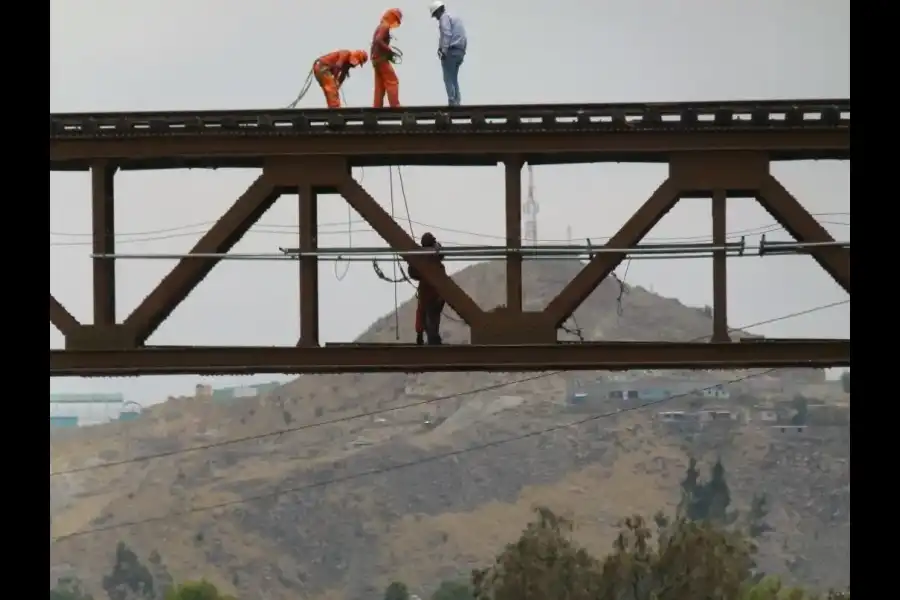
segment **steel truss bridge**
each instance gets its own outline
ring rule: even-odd
[[[50,114],[50,171],[91,171],[93,242],[93,322],[83,324],[50,294],[50,320],[65,336],[65,350],[50,350],[50,376],[120,376],[146,374],[200,374],[591,370],[849,366],[851,340],[731,340],[727,318],[726,258],[739,250],[725,240],[728,197],[754,197],[798,241],[778,251],[809,254],[849,295],[850,289],[850,244],[835,241],[769,171],[773,160],[850,160],[850,99],[658,104],[432,107],[393,109],[282,110],[79,114]],[[321,346],[319,336],[318,261],[333,259],[334,250],[317,246],[317,195],[340,194],[396,253],[418,269],[471,329],[471,345],[429,347],[347,344]],[[711,198],[713,244],[681,250],[713,256],[714,311],[710,343],[636,342],[557,343],[557,331],[576,309],[627,256],[653,251],[639,242],[682,197]],[[300,208],[300,247],[284,251],[286,259],[299,261],[301,338],[295,347],[152,347],[145,342],[274,202],[283,194],[297,194]],[[506,168],[506,244],[502,247],[461,248],[458,254],[506,261],[505,305],[484,311],[448,276],[435,269],[415,242],[351,175],[351,167],[402,165],[500,165]],[[118,171],[178,168],[259,168],[258,178],[122,323],[117,322],[114,263],[116,258],[114,221],[114,174]],[[669,176],[604,247],[523,250],[521,226],[522,165],[606,162],[667,162]],[[554,251],[561,255],[586,254],[589,260],[579,274],[541,311],[523,311],[522,264],[531,251],[546,257]]]

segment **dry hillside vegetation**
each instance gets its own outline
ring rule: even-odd
[[[101,426],[55,435],[51,442],[51,472],[171,451],[172,456],[51,478],[51,536],[113,526],[112,529],[51,542],[51,577],[73,571],[95,588],[108,569],[117,541],[124,540],[144,556],[157,549],[177,581],[205,576],[225,592],[238,592],[242,598],[364,599],[393,579],[402,579],[423,596],[442,580],[489,562],[504,544],[517,537],[535,505],[547,505],[577,521],[580,541],[600,553],[608,549],[620,517],[675,507],[689,453],[710,462],[720,455],[727,467],[735,505],[744,507],[755,492],[768,492],[773,502],[769,520],[774,529],[763,542],[761,560],[766,570],[825,585],[849,582],[849,429],[836,426],[795,438],[739,424],[726,431],[689,435],[663,430],[653,423],[654,410],[637,411],[448,457],[448,452],[563,425],[584,416],[565,408],[565,378],[553,375],[484,392],[193,452],[177,451],[400,406],[524,377],[505,374],[372,375],[303,376],[268,397],[224,404],[178,398],[157,406],[139,421]],[[620,285],[609,279],[575,316],[587,339],[684,340],[709,335],[712,323],[703,311],[634,287],[622,295],[622,311],[617,310]],[[526,306],[542,306],[573,276],[578,266],[564,261],[525,264]],[[487,309],[503,301],[502,264],[483,264],[463,270],[455,279]],[[392,341],[394,318],[388,314],[360,337],[364,341]],[[455,321],[446,322],[448,342],[465,342],[468,332]],[[399,318],[404,327],[412,324],[413,306],[403,305]],[[413,338],[409,327],[399,332],[404,340]]]

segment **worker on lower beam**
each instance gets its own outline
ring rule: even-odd
[[[338,50],[317,58],[313,66],[313,72],[325,96],[328,108],[340,108],[341,104],[340,95],[340,88],[349,75],[350,69],[364,65],[368,60],[368,54],[363,50]]]
[[[371,49],[371,53],[374,72],[374,96],[373,107],[381,109],[384,105],[384,97],[387,96],[389,106],[395,108],[400,106],[399,95],[399,81],[393,65],[395,58],[395,50],[391,45],[391,31],[400,26],[402,19],[402,12],[397,8],[390,8],[382,15],[380,23],[373,36]]]
[[[419,282],[417,288],[416,329],[416,344],[421,345],[427,341],[427,345],[441,345],[440,324],[445,303],[436,289],[432,285],[422,278],[418,270],[414,265],[410,264],[408,274],[410,278]],[[421,244],[422,248],[432,249],[436,252],[423,258],[430,261],[442,272],[446,272],[443,260],[443,256],[440,252],[441,247],[432,233],[428,232],[422,235]]]

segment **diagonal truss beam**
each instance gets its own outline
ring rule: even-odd
[[[220,259],[184,258],[173,269],[127,318],[124,325],[134,333],[136,346],[143,345],[146,341],[175,309],[208,274]],[[281,194],[263,174],[258,177],[213,227],[193,247],[190,254],[223,254],[228,252],[274,203]]]
[[[834,243],[834,239],[777,179],[770,174],[764,178],[757,195],[757,199],[776,221],[798,241],[805,243]],[[850,294],[850,250],[838,247],[812,247],[809,251],[813,257],[846,292]]]
[[[565,322],[598,286],[607,277],[616,269],[626,256],[625,252],[601,252],[594,257],[560,292],[546,307],[545,312],[557,328],[562,326]],[[603,248],[612,249],[628,248],[638,244],[673,207],[679,200],[680,187],[672,178],[667,178],[638,210],[607,243]]]
[[[338,185],[338,191],[360,215],[391,247],[400,252],[422,249],[369,194],[363,187],[348,175],[343,178]],[[417,268],[428,283],[432,285],[444,299],[471,328],[483,318],[485,313],[459,285],[424,256],[408,256],[407,260]]]
[[[74,331],[78,329],[81,325],[77,319],[50,293],[49,298],[49,320],[65,337]]]

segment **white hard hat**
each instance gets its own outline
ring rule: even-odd
[[[443,2],[439,0],[434,0],[429,7],[430,15],[434,15],[437,11],[445,6]]]

